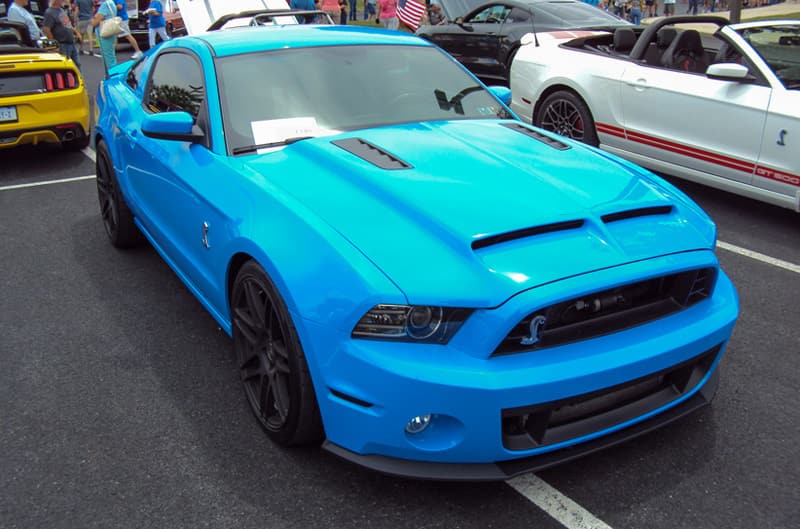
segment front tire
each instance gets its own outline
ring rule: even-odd
[[[547,130],[596,147],[600,144],[591,112],[583,100],[573,92],[565,90],[559,90],[549,95],[538,109],[533,120],[535,125]]]
[[[141,233],[134,223],[133,216],[122,195],[110,155],[105,143],[101,140],[97,143],[96,158],[96,179],[101,215],[106,232],[112,245],[118,248],[127,248],[132,247],[140,243],[142,239]]]
[[[321,440],[323,432],[317,401],[303,350],[287,309],[277,290],[261,266],[252,260],[242,266],[235,279],[230,302],[234,347],[244,390],[252,411],[271,439],[283,446],[311,443]]]

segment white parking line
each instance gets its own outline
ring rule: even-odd
[[[612,529],[611,527],[551,486],[534,474],[526,474],[507,481],[509,485],[553,518],[569,529]]]
[[[57,184],[94,179],[95,177],[94,173],[93,175],[53,180],[43,181],[16,185],[0,186],[0,191],[5,191],[9,190],[26,188]]]
[[[800,274],[800,265],[779,259],[757,252],[728,243],[719,240],[716,247],[731,252],[778,267],[795,273]]]
[[[94,150],[90,147],[85,147],[81,152],[89,158],[92,162],[96,162],[96,154]]]

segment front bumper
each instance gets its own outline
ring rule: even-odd
[[[419,479],[457,481],[495,481],[506,480],[524,473],[540,471],[553,466],[567,462],[626,441],[657,429],[683,417],[709,404],[715,395],[718,385],[718,373],[715,371],[705,384],[692,396],[666,411],[623,430],[560,450],[503,462],[489,463],[439,463],[402,459],[373,454],[358,454],[328,441],[323,444],[324,449],[336,455],[363,467],[389,475]]]
[[[615,285],[644,277],[654,277],[683,270],[717,265],[712,252],[702,251],[672,255],[578,276],[521,293],[497,308],[476,311],[447,346],[400,343],[350,339],[349,331],[301,319],[298,326],[309,363],[327,436],[326,449],[354,462],[390,474],[435,479],[504,479],[522,472],[544,468],[617,443],[666,424],[708,403],[717,387],[716,369],[738,314],[738,300],[733,285],[721,269],[712,296],[680,312],[609,335],[542,350],[492,357],[491,353],[509,328],[497,322],[515,323],[535,309],[577,293],[597,290],[597,285]],[[544,409],[560,417],[540,436],[509,432],[508,417],[534,415]],[[417,435],[404,431],[410,418],[430,413],[434,418],[429,427]],[[690,367],[692,381],[671,392],[674,378],[687,371],[680,366]]]

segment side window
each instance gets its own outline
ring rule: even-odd
[[[185,53],[164,53],[159,56],[151,74],[151,81],[147,97],[147,108],[152,112],[186,111],[197,120],[199,114],[204,105],[205,95],[201,65],[194,57]]]
[[[138,88],[141,74],[143,67],[145,63],[145,59],[143,58],[130,70],[126,78],[126,82],[131,88],[135,90]]]
[[[507,11],[507,7],[500,5],[494,5],[486,8],[475,14],[469,22],[476,23],[500,23],[504,18]]]
[[[531,16],[529,11],[522,9],[518,7],[514,7],[511,11],[509,17],[505,21],[505,23],[530,23]]]

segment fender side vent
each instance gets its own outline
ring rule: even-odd
[[[545,135],[518,123],[504,123],[502,125],[512,130],[519,132],[537,140],[549,146],[558,150],[566,150],[571,147],[562,142],[549,136]]]
[[[331,388],[329,388],[330,393],[334,396],[338,398],[351,403],[365,408],[369,408],[373,406],[373,404],[369,402],[365,401]]]
[[[410,169],[411,165],[401,160],[377,146],[359,138],[348,138],[350,139],[337,140],[330,142],[335,145],[353,154],[374,165],[383,169],[389,170]]]
[[[476,250],[490,246],[528,237],[548,233],[579,228],[584,225],[584,220],[574,220],[555,223],[517,230],[496,235],[473,241],[471,244],[472,249]]]
[[[645,216],[670,214],[673,208],[669,205],[664,206],[648,207],[628,210],[604,215],[601,218],[603,222],[608,223],[633,218]]]

